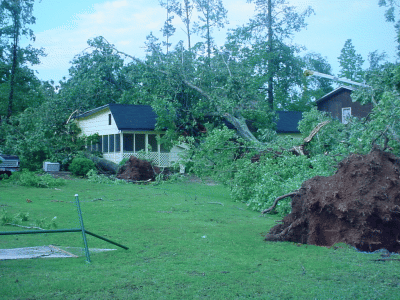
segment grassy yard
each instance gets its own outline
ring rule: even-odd
[[[130,250],[124,250],[88,235],[89,248],[115,248],[119,250],[91,254],[92,264],[86,263],[84,255],[78,258],[31,259],[0,261],[0,299],[399,299],[400,284],[399,261],[373,261],[380,258],[380,253],[366,254],[347,247],[336,249],[287,243],[263,242],[263,235],[280,219],[275,216],[260,217],[259,213],[247,210],[244,204],[231,201],[228,190],[221,186],[186,181],[156,185],[125,185],[97,184],[78,179],[67,181],[66,185],[56,189],[43,189],[11,186],[0,183],[0,206],[10,213],[29,212],[30,221],[46,217],[51,220],[56,215],[58,228],[73,228],[80,227],[74,202],[74,194],[79,193],[86,229],[127,246]],[[0,236],[0,249],[49,245],[82,247],[82,236],[78,233]],[[22,230],[16,227],[0,226],[0,231]],[[396,254],[390,258],[400,258]]]

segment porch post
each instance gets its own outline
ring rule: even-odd
[[[136,133],[133,133],[133,153],[136,154]]]
[[[115,144],[116,140],[116,136],[117,135],[113,134],[113,141],[114,141],[113,145],[114,151],[114,156],[113,154],[114,158],[114,164],[116,161],[116,142]]]
[[[124,157],[123,138],[123,134],[122,132],[118,133],[120,134],[120,161],[122,161]]]
[[[148,133],[145,133],[145,151],[147,155],[148,153]]]
[[[160,138],[161,138],[160,134],[157,134],[157,139],[156,137],[157,143],[157,147],[158,163],[158,167],[161,167],[161,153]]]

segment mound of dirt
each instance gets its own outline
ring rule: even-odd
[[[316,177],[304,182],[298,194],[292,197],[292,212],[282,219],[282,223],[272,228],[264,239],[268,241],[289,241],[324,246],[331,246],[336,243],[341,242],[351,245],[362,251],[373,251],[384,248],[391,252],[400,252],[400,159],[391,154],[374,148],[368,155],[352,155],[340,162],[338,170],[332,177]]]
[[[124,179],[130,181],[154,181],[157,174],[161,172],[159,168],[152,165],[149,161],[141,160],[133,156],[131,156],[124,166],[119,170],[116,177],[119,179]]]

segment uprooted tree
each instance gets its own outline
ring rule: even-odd
[[[334,175],[327,177],[317,176],[303,183],[299,190],[285,196],[292,197],[292,211],[279,224],[272,228],[266,237],[266,241],[288,241],[311,244],[322,246],[331,246],[336,243],[343,242],[363,251],[373,251],[384,248],[392,252],[400,252],[400,220],[398,216],[400,212],[400,192],[399,188],[400,159],[392,154],[385,152],[378,148],[374,148],[368,155],[352,155],[340,162],[338,170]],[[262,213],[270,212],[270,208]],[[274,204],[280,200],[278,197]]]
[[[187,72],[188,68],[196,69],[208,68],[209,66],[199,65],[195,66],[190,52],[175,53],[175,56],[165,56],[160,52],[156,52],[157,57],[143,61],[129,54],[120,51],[102,37],[98,37],[90,43],[92,47],[100,49],[113,55],[118,54],[132,59],[131,68],[139,68],[145,73],[143,77],[152,78],[156,77],[159,87],[161,82],[167,83],[161,87],[164,99],[153,90],[151,104],[158,114],[158,127],[175,128],[186,124],[176,124],[176,118],[183,118],[189,123],[197,122],[200,118],[216,118],[220,121],[224,120],[234,127],[238,136],[260,150],[264,149],[266,144],[254,135],[248,126],[250,120],[260,127],[273,127],[274,112],[268,109],[270,104],[266,103],[263,93],[259,92],[253,82],[243,72],[243,65],[238,63],[231,57],[218,53],[213,62],[219,65],[214,65],[213,78],[196,78],[196,72]],[[317,126],[304,141],[304,143],[290,150],[304,156],[302,149],[322,127],[330,122],[325,121]],[[138,86],[132,86],[132,90],[138,89],[141,94],[146,92],[148,82],[136,82]],[[183,61],[176,61],[181,53]],[[151,43],[150,49],[157,47]],[[262,83],[257,83],[262,87]]]

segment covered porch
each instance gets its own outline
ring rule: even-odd
[[[104,158],[118,164],[125,158],[129,158],[130,156],[134,156],[140,159],[150,160],[159,167],[169,167],[179,159],[177,154],[164,148],[159,141],[162,136],[162,133],[148,132],[143,131],[139,132],[124,132],[126,131],[115,134],[101,135],[100,134],[98,143],[88,145],[88,148],[92,151],[97,151],[102,152]]]

